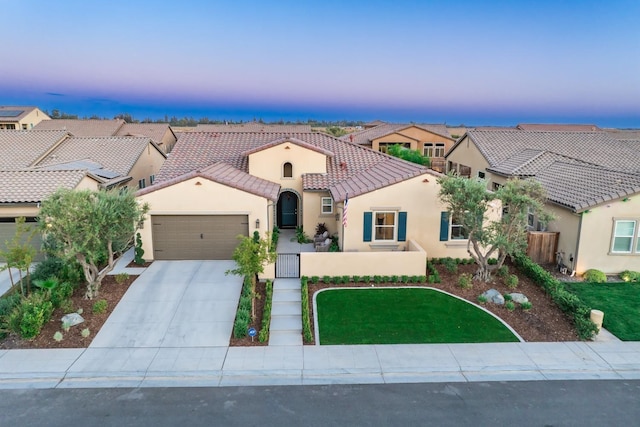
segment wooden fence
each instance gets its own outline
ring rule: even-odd
[[[546,232],[530,231],[528,234],[528,240],[527,255],[535,262],[539,264],[552,264],[556,263],[556,255],[559,236],[559,232]]]

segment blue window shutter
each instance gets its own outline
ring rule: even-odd
[[[368,242],[372,241],[372,212],[364,212],[363,231],[363,241]]]
[[[399,212],[398,215],[398,236],[397,240],[402,242],[406,241],[406,237],[407,217],[407,212]]]
[[[448,241],[449,239],[449,212],[441,212],[440,229],[440,241]]]

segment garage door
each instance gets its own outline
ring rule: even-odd
[[[6,242],[10,242],[14,239],[16,232],[16,227],[15,218],[0,218],[0,252],[6,250]],[[41,252],[42,242],[42,235],[36,231],[33,236],[31,241],[31,245],[36,251],[36,256],[34,261],[42,261],[45,255]],[[33,228],[37,228],[37,224],[35,222],[35,218],[27,218],[27,225],[31,231]],[[0,262],[5,261],[0,254]],[[23,237],[22,242],[24,243],[27,239]]]
[[[238,235],[248,236],[248,215],[153,215],[152,220],[152,229],[154,253],[154,259],[159,260],[225,260],[232,259],[233,252],[239,243]]]

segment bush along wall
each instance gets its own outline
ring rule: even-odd
[[[266,283],[265,295],[265,299],[263,311],[263,315],[261,328],[258,337],[260,342],[267,342],[269,338],[270,323],[272,307],[273,287],[271,280],[267,280]]]
[[[524,254],[521,254],[514,257],[515,264],[521,272],[531,279],[545,290],[559,307],[564,312],[573,317],[575,326],[580,339],[585,340],[591,339],[597,331],[597,326],[590,319],[590,314],[591,308],[585,304],[575,295],[565,289],[563,284]]]
[[[309,308],[308,283],[308,277],[301,277],[301,290],[302,318],[303,340],[305,344],[309,344],[313,342],[313,337],[311,332],[311,328]]]
[[[244,280],[235,320],[233,330],[233,336],[236,338],[242,338],[247,336],[249,325],[251,321],[251,277],[245,277]]]

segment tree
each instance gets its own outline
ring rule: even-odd
[[[19,281],[21,285],[21,292],[23,296],[30,291],[30,268],[36,254],[36,251],[31,242],[37,230],[26,225],[26,218],[19,216],[16,220],[16,231],[14,236],[11,241],[5,241],[6,251],[0,251],[0,258],[6,259],[6,264],[0,267],[0,271],[8,270],[12,287],[15,286],[12,273],[11,268],[17,268],[19,275]],[[24,282],[22,275],[23,270],[26,272]]]
[[[527,220],[530,213],[535,214],[540,222],[546,223],[552,219],[551,215],[544,211],[545,191],[538,181],[531,179],[509,179],[504,185],[494,192],[487,191],[485,181],[465,178],[453,175],[448,175],[437,179],[441,187],[439,194],[441,201],[446,205],[451,218],[456,218],[456,223],[461,225],[468,237],[467,250],[479,267],[475,277],[485,281],[490,279],[492,271],[502,266],[507,255],[513,255],[526,251],[527,241]],[[485,216],[489,209],[500,209],[500,205],[504,208],[499,220],[490,220]],[[489,258],[497,258],[497,263],[493,265],[489,264]]]
[[[410,162],[426,166],[430,166],[430,159],[427,157],[422,155],[419,150],[412,150],[403,146],[399,144],[394,144],[388,148],[388,154],[402,159]]]
[[[66,259],[76,259],[82,267],[87,284],[85,298],[92,299],[98,296],[100,286],[103,279],[115,266],[114,254],[123,252],[132,242],[136,231],[148,210],[148,205],[139,205],[136,200],[132,191],[124,191],[117,189],[107,191],[73,190],[60,189],[46,200],[42,202],[40,222],[44,232],[47,236],[55,241],[54,247],[59,257]]]
[[[235,249],[232,258],[237,263],[237,268],[226,271],[226,274],[231,274],[250,277],[251,281],[251,296],[252,300],[251,307],[251,313],[252,319],[255,319],[255,290],[258,274],[263,272],[266,264],[275,262],[277,254],[271,251],[270,238],[268,234],[266,239],[261,239],[257,230],[252,237],[239,235],[240,243]]]

